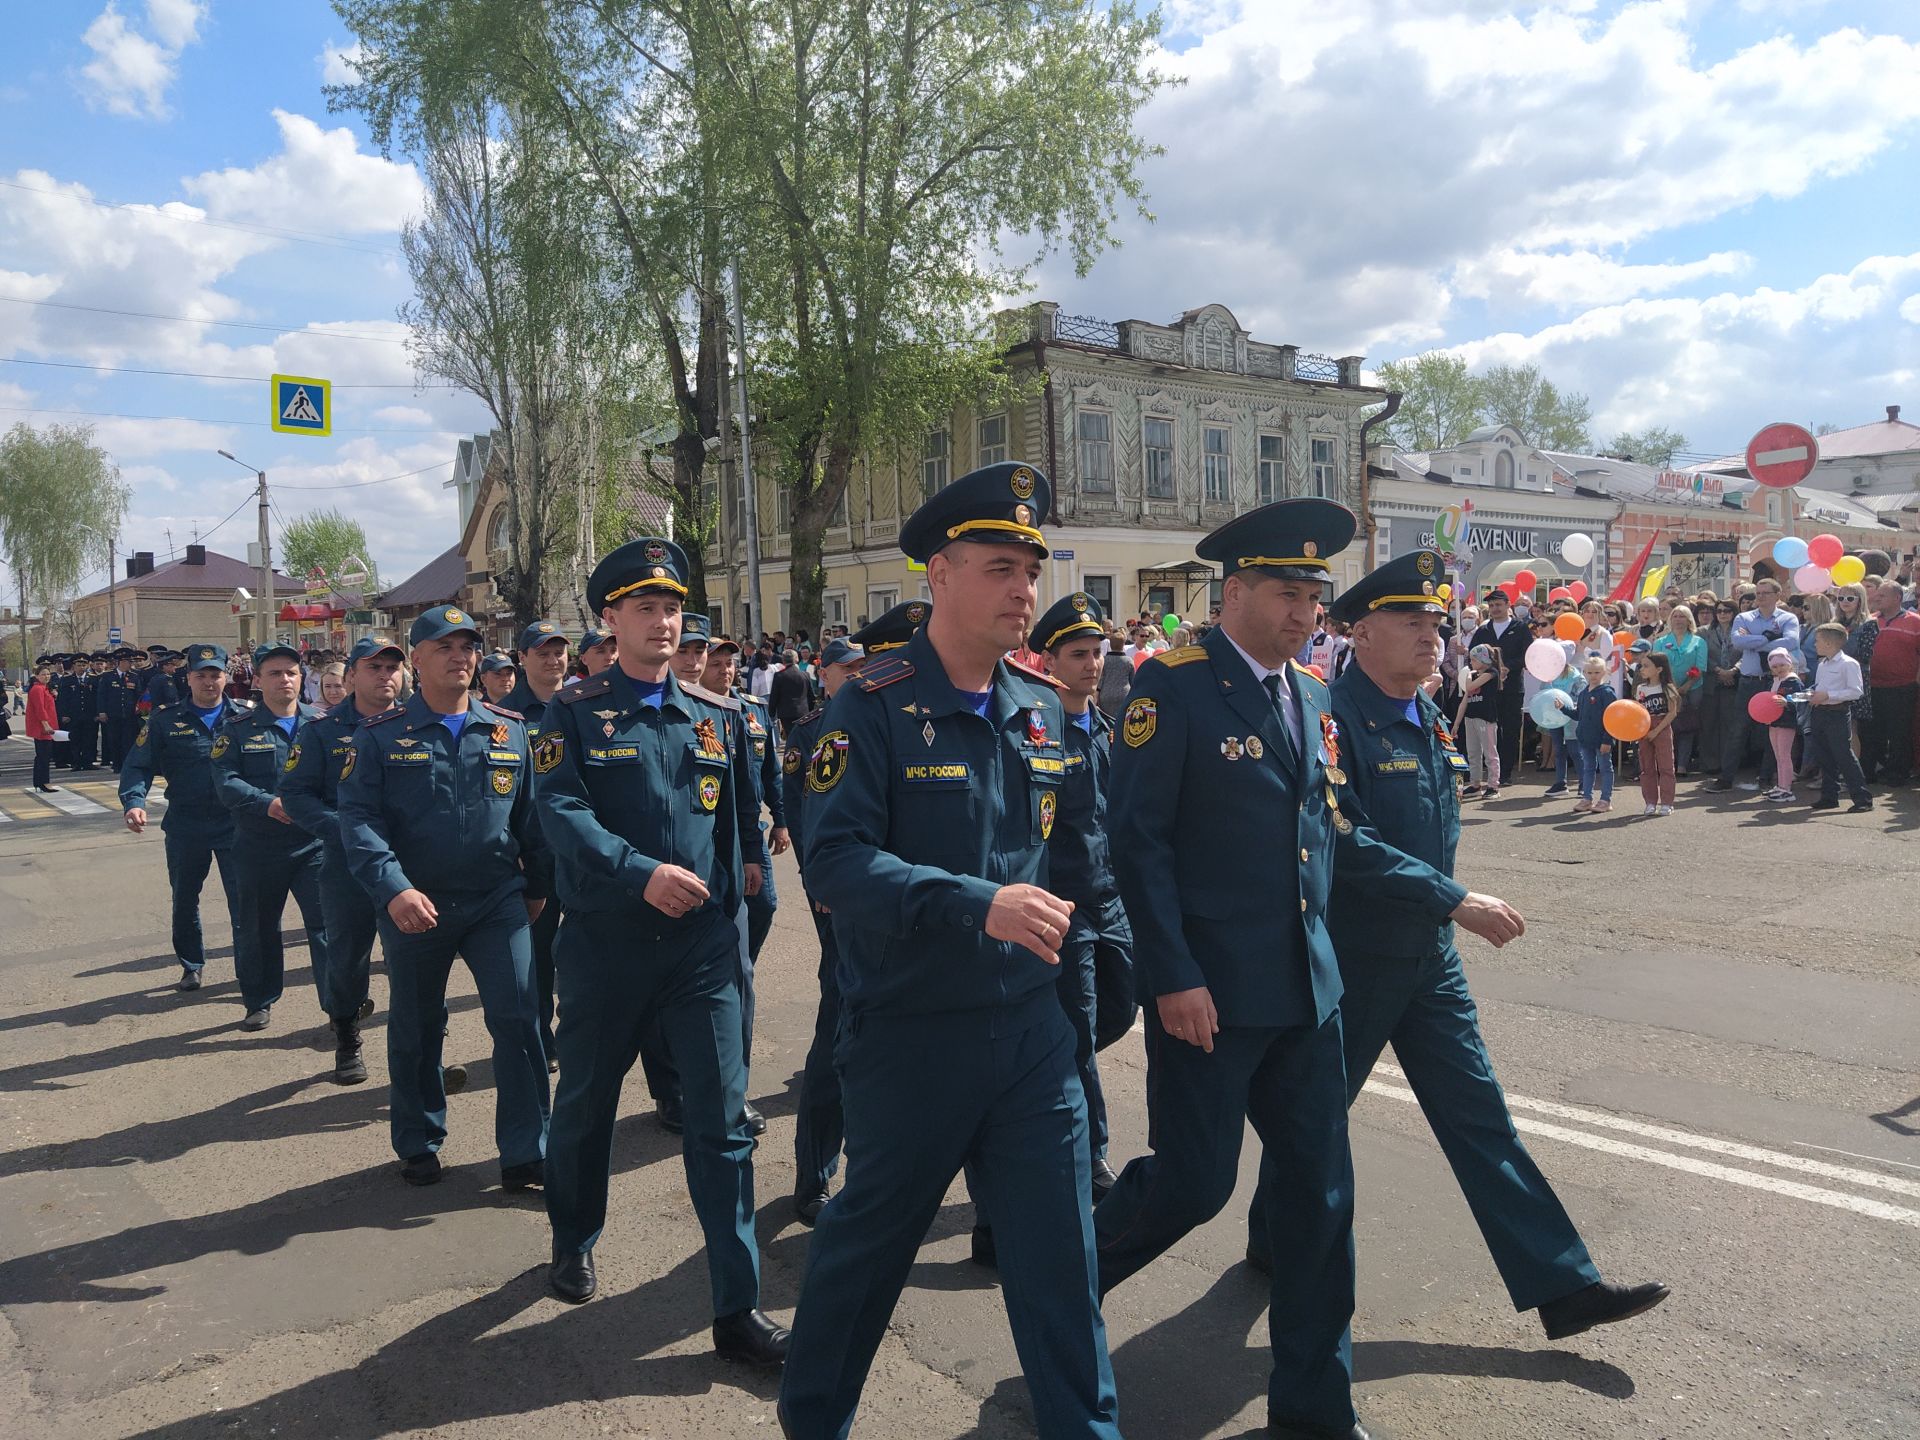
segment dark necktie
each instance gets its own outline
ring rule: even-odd
[[[1283,747],[1283,753],[1289,761],[1297,761],[1297,747],[1294,741],[1286,712],[1287,700],[1282,691],[1282,676],[1276,672],[1262,677],[1261,683],[1275,712]]]

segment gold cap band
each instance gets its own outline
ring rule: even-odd
[[[1088,618],[1082,617],[1056,631],[1046,639],[1041,649],[1050,650],[1064,638],[1083,631],[1099,636],[1104,634],[1102,627],[1096,622]]]
[[[1043,534],[1037,529],[1011,521],[992,519],[975,519],[950,528],[945,532],[948,540],[956,539],[964,533],[984,530],[1004,532],[1017,539],[1027,541],[1044,549],[1047,543]]]
[[[683,597],[689,592],[686,586],[665,578],[652,577],[610,590],[604,598],[605,604],[610,605],[620,599],[647,588],[660,588],[669,590]]]
[[[1289,557],[1243,556],[1236,559],[1236,568],[1279,567],[1308,567],[1326,571],[1329,567],[1324,560],[1312,556]]]
[[[1444,610],[1444,605],[1435,595],[1427,594],[1418,595],[1390,595],[1378,597],[1368,603],[1368,611],[1376,610],[1385,605],[1400,603],[1426,604],[1439,606]]]
[[[870,656],[903,647],[908,643],[907,641],[865,645],[864,649],[865,655]]]

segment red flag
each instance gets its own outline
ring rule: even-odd
[[[1636,594],[1642,575],[1659,536],[1657,530],[1643,548],[1621,581],[1607,597],[1610,602],[1631,601],[1636,598]]]

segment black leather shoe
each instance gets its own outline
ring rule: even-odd
[[[682,1107],[678,1100],[664,1101],[656,1100],[656,1119],[661,1129],[670,1134],[679,1135],[684,1132],[684,1123]]]
[[[443,1065],[442,1070],[444,1092],[448,1095],[457,1094],[465,1088],[468,1077],[467,1069],[463,1064],[455,1063]]]
[[[1873,802],[1869,799],[1855,802],[1848,807],[1847,813],[1863,813],[1871,811],[1873,807]]]
[[[199,971],[183,968],[182,975],[174,987],[177,991],[184,992],[196,991],[202,987],[202,979]]]
[[[1271,1436],[1283,1437],[1287,1440],[1373,1440],[1372,1434],[1357,1419],[1350,1428],[1329,1427],[1297,1420],[1290,1420],[1270,1415],[1266,1432]]]
[[[769,1367],[785,1364],[790,1342],[790,1330],[775,1323],[761,1311],[753,1309],[718,1318],[714,1322],[712,1332],[715,1350],[722,1358],[758,1366]]]
[[[823,1191],[815,1194],[793,1196],[792,1201],[796,1216],[802,1223],[810,1228],[815,1225],[829,1198]]]
[[[364,1020],[372,1016],[376,1007],[373,1000],[370,996],[362,1001],[356,1012],[356,1020]]]
[[[266,1029],[270,1022],[270,1007],[262,1006],[248,1012],[238,1026],[241,1031],[256,1032]]]
[[[549,1271],[550,1288],[557,1297],[571,1304],[582,1304],[592,1299],[597,1291],[597,1280],[591,1249],[576,1253],[555,1253]]]
[[[367,1078],[357,1020],[332,1020],[331,1025],[335,1038],[335,1057],[333,1079],[335,1084],[348,1085],[363,1083]]]
[[[1104,1158],[1095,1158],[1092,1163],[1091,1172],[1091,1190],[1093,1202],[1097,1204],[1111,1191],[1118,1180],[1118,1176]]]
[[[1560,1299],[1542,1305],[1537,1308],[1547,1336],[1551,1340],[1565,1339],[1600,1325],[1614,1323],[1636,1316],[1662,1303],[1670,1294],[1669,1288],[1658,1281],[1628,1287],[1601,1280]]]
[[[411,1186],[424,1186],[437,1183],[442,1177],[442,1167],[435,1153],[429,1152],[407,1159],[402,1165],[401,1178]]]
[[[1816,811],[1838,809],[1839,801],[1821,799],[1812,803],[1809,808]]]
[[[743,1114],[749,1133],[754,1136],[763,1135],[767,1129],[767,1122],[763,1114],[756,1109],[749,1101],[744,1104]]]
[[[1250,1242],[1245,1253],[1245,1261],[1249,1268],[1264,1276],[1271,1276],[1273,1267],[1271,1256],[1258,1249]]]
[[[536,1186],[544,1187],[544,1160],[535,1161],[509,1166],[503,1166],[501,1170],[501,1183],[504,1190],[511,1192],[521,1192]]]
[[[991,1228],[983,1225],[976,1225],[971,1232],[971,1258],[973,1263],[984,1268],[997,1269],[997,1248]]]

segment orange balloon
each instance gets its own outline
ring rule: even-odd
[[[1609,704],[1603,718],[1604,727],[1609,735],[1621,741],[1634,742],[1644,737],[1651,728],[1652,721],[1650,713],[1645,706],[1637,701],[1622,699]]]
[[[1558,639],[1570,642],[1577,642],[1586,634],[1586,624],[1580,616],[1572,612],[1559,615],[1554,622],[1554,633]]]
[[[1624,649],[1631,646],[1639,637],[1636,632],[1625,630],[1613,632],[1613,639],[1616,645]]]

